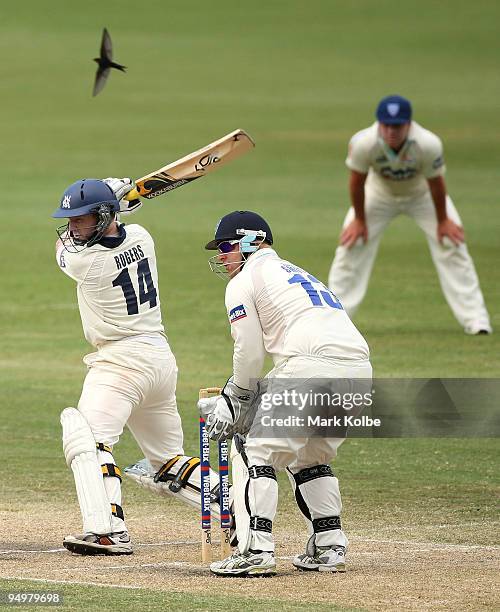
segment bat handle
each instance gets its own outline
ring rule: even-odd
[[[138,191],[135,188],[126,194],[124,199],[130,201],[134,200],[139,199],[140,195]]]

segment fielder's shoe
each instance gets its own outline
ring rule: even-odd
[[[346,549],[342,546],[323,547],[315,546],[315,553],[311,556],[307,553],[296,556],[292,562],[294,566],[300,570],[307,571],[334,572],[346,572]]]
[[[248,553],[242,554],[237,551],[225,559],[211,563],[210,568],[211,572],[219,576],[234,576],[238,577],[257,576],[272,576],[276,574],[276,564],[274,554],[269,552]]]
[[[465,333],[469,335],[490,335],[493,331],[490,325],[482,323],[473,322],[466,325],[464,329]]]
[[[103,535],[91,534],[86,534],[71,536],[66,536],[63,541],[63,546],[71,552],[82,555],[129,555],[133,553],[130,537],[127,531]]]

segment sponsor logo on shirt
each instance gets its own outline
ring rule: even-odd
[[[412,167],[406,168],[393,169],[393,168],[389,166],[380,168],[379,173],[386,179],[395,181],[399,181],[408,180],[414,177],[417,173],[417,169]]]
[[[237,306],[230,310],[229,315],[229,320],[231,324],[241,319],[246,317],[247,315],[243,304],[238,306]]]

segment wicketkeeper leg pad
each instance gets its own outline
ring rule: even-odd
[[[278,497],[278,489],[275,471],[272,466],[264,465],[248,465],[248,460],[241,443],[237,444],[238,438],[236,435],[232,448],[232,466],[234,507],[238,548],[240,553],[263,551],[268,552],[274,552],[274,541],[272,535],[272,525],[276,513]]]
[[[61,414],[63,448],[67,464],[71,467],[74,477],[78,498],[83,520],[83,529],[84,533],[107,534],[112,533],[112,513],[110,504],[104,485],[101,466],[98,460],[95,438],[85,418],[76,408],[68,407]]]
[[[337,545],[347,547],[348,543],[347,539],[341,528],[340,514],[342,507],[338,481],[329,465],[317,465],[297,470],[286,469],[294,491],[297,504],[306,522],[310,536],[314,536],[311,542],[318,546],[332,546]]]

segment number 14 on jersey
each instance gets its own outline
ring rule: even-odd
[[[138,301],[128,268],[124,268],[111,284],[115,287],[120,286],[123,292],[124,297],[126,301],[127,311],[128,315],[134,315],[139,313],[139,305],[148,302],[151,309],[157,305],[157,290],[154,285],[147,257],[137,264],[137,279],[139,290],[139,301]]]

